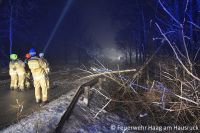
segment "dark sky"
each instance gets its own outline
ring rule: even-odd
[[[73,0],[73,2],[70,8],[66,14],[65,17],[59,27],[55,36],[54,37],[53,41],[56,43],[60,43],[67,42],[69,39],[74,38],[76,39],[79,38],[79,32],[86,32],[87,36],[92,36],[96,42],[103,46],[110,46],[112,47],[114,43],[114,37],[115,35],[114,30],[111,24],[111,14],[108,9],[109,8],[108,3],[106,0],[89,0],[85,1],[79,0]],[[43,31],[47,31],[46,38],[50,37],[49,36],[49,32],[53,29],[54,25],[59,17],[59,16],[62,11],[63,7],[67,1],[65,0],[60,0],[60,4],[59,2],[48,2],[48,5],[46,9],[51,13],[54,9],[53,14],[50,13],[46,18],[45,22],[38,24],[45,29]],[[54,44],[50,44],[50,46],[48,47],[50,47]],[[47,24],[49,25],[44,25]]]
[[[77,0],[73,0],[73,1],[69,9],[65,15],[55,34],[47,50],[46,54],[49,56],[62,58],[65,54],[65,50],[77,45],[80,45],[81,38],[92,38],[93,42],[101,47],[105,53],[109,53],[109,48],[115,51],[118,49],[115,41],[117,29],[120,27],[114,26],[113,15],[120,13],[120,10],[124,10],[123,4],[130,5],[127,10],[131,10],[134,12],[132,17],[137,20],[140,16],[139,17],[140,12],[138,6],[138,0]],[[14,34],[13,43],[13,51],[17,53],[21,53],[25,54],[29,48],[34,47],[37,51],[41,51],[45,46],[54,27],[59,18],[62,11],[65,6],[70,0],[36,0],[33,3],[34,7],[30,14],[27,18],[30,19],[25,29],[21,30],[17,30],[12,34]],[[152,3],[150,2],[155,0],[139,0],[144,7],[145,17],[148,18],[147,21],[152,17],[149,15],[153,12]],[[8,38],[0,38],[4,44],[4,48],[8,50],[6,50],[8,53],[9,42]],[[1,8],[4,8],[6,2],[4,0],[1,5]]]

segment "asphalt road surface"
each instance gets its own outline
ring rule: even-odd
[[[16,122],[17,122],[17,120],[29,115],[35,111],[41,110],[41,106],[35,102],[34,92],[34,88],[33,87],[30,89],[23,92],[13,91],[10,90],[9,87],[10,82],[8,78],[10,77],[6,76],[0,78],[0,129],[1,129],[10,125]],[[57,98],[63,94],[66,93],[71,90],[69,83],[72,82],[77,78],[76,75],[77,72],[67,70],[69,71],[65,71],[55,72],[51,74],[50,75],[50,84],[51,88],[50,88],[48,93],[49,101],[51,101],[56,98]],[[23,105],[23,110],[19,117],[18,115],[19,110],[18,109],[20,104]],[[17,103],[18,100],[18,105]]]

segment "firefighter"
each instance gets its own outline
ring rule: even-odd
[[[35,94],[36,102],[39,103],[41,102],[45,103],[49,102],[47,101],[48,99],[47,91],[46,74],[45,69],[47,66],[47,64],[39,58],[36,56],[36,52],[33,48],[29,50],[29,55],[30,53],[31,57],[28,61],[28,65],[31,71],[33,77],[35,90]]]
[[[45,58],[44,57],[44,53],[40,53],[39,56],[42,61],[46,63],[46,68],[45,69],[46,75],[47,89],[51,88],[50,87],[49,82],[49,73],[50,71],[49,64]]]
[[[31,56],[28,52],[25,56],[25,60],[24,63],[27,64],[29,59],[31,58]]]
[[[18,85],[18,78],[16,70],[15,64],[17,61],[18,56],[15,54],[11,54],[10,57],[11,60],[9,64],[9,74],[11,78],[10,89],[12,90],[16,90],[18,87],[17,83]]]
[[[28,66],[28,60],[29,60],[31,56],[28,52],[25,57],[25,62],[24,60],[25,66],[25,72],[26,70],[25,77],[25,87],[28,89],[30,89],[30,84],[31,86],[30,82],[31,78],[31,72]]]
[[[9,65],[10,71],[9,69],[9,73],[11,77],[11,81],[10,88],[15,90],[18,89],[22,91],[24,90],[25,73],[25,65],[23,61],[19,60],[17,55],[15,54],[11,54],[10,57],[11,61]]]

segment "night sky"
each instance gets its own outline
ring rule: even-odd
[[[160,18],[165,18],[166,14],[162,13],[163,11],[156,12],[158,11],[157,1],[153,0],[72,0],[70,7],[67,11],[56,32],[46,52],[46,57],[52,60],[65,60],[65,58],[67,51],[73,51],[77,49],[77,48],[81,48],[83,50],[88,48],[84,46],[90,43],[96,48],[99,48],[101,54],[105,54],[109,55],[111,52],[115,57],[122,52],[118,46],[116,41],[118,31],[121,30],[121,25],[126,25],[131,28],[131,32],[137,33],[144,30],[143,22],[148,28],[151,21],[155,19],[157,14]],[[23,58],[30,48],[34,47],[38,51],[36,52],[41,52],[45,46],[60,16],[66,4],[68,4],[70,0],[34,0],[20,0],[23,1],[29,1],[23,3],[20,8],[26,7],[26,9],[22,10],[22,15],[21,19],[26,22],[17,21],[17,27],[13,33],[13,53],[20,53],[19,57]],[[9,57],[9,38],[7,33],[1,31],[0,41],[1,47],[1,58]],[[8,6],[8,2],[4,0],[1,0],[1,4],[0,9],[2,21],[0,24],[1,29],[9,30],[5,28],[8,27],[9,14],[5,15],[5,11],[7,6]],[[32,8],[29,13],[25,13],[27,9]],[[26,17],[22,17],[24,12],[25,14]],[[25,4],[31,1],[31,4]],[[125,20],[131,20],[131,23]],[[21,25],[24,28],[20,28]],[[143,17],[141,14],[142,11]],[[134,36],[137,38],[137,35]]]

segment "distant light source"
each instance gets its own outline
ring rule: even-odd
[[[113,61],[120,61],[120,60],[123,56],[122,52],[120,52],[122,51],[115,48],[107,48],[105,49],[104,49],[103,53],[105,56],[107,58]]]
[[[118,56],[118,60],[121,60],[122,57],[120,56]]]

